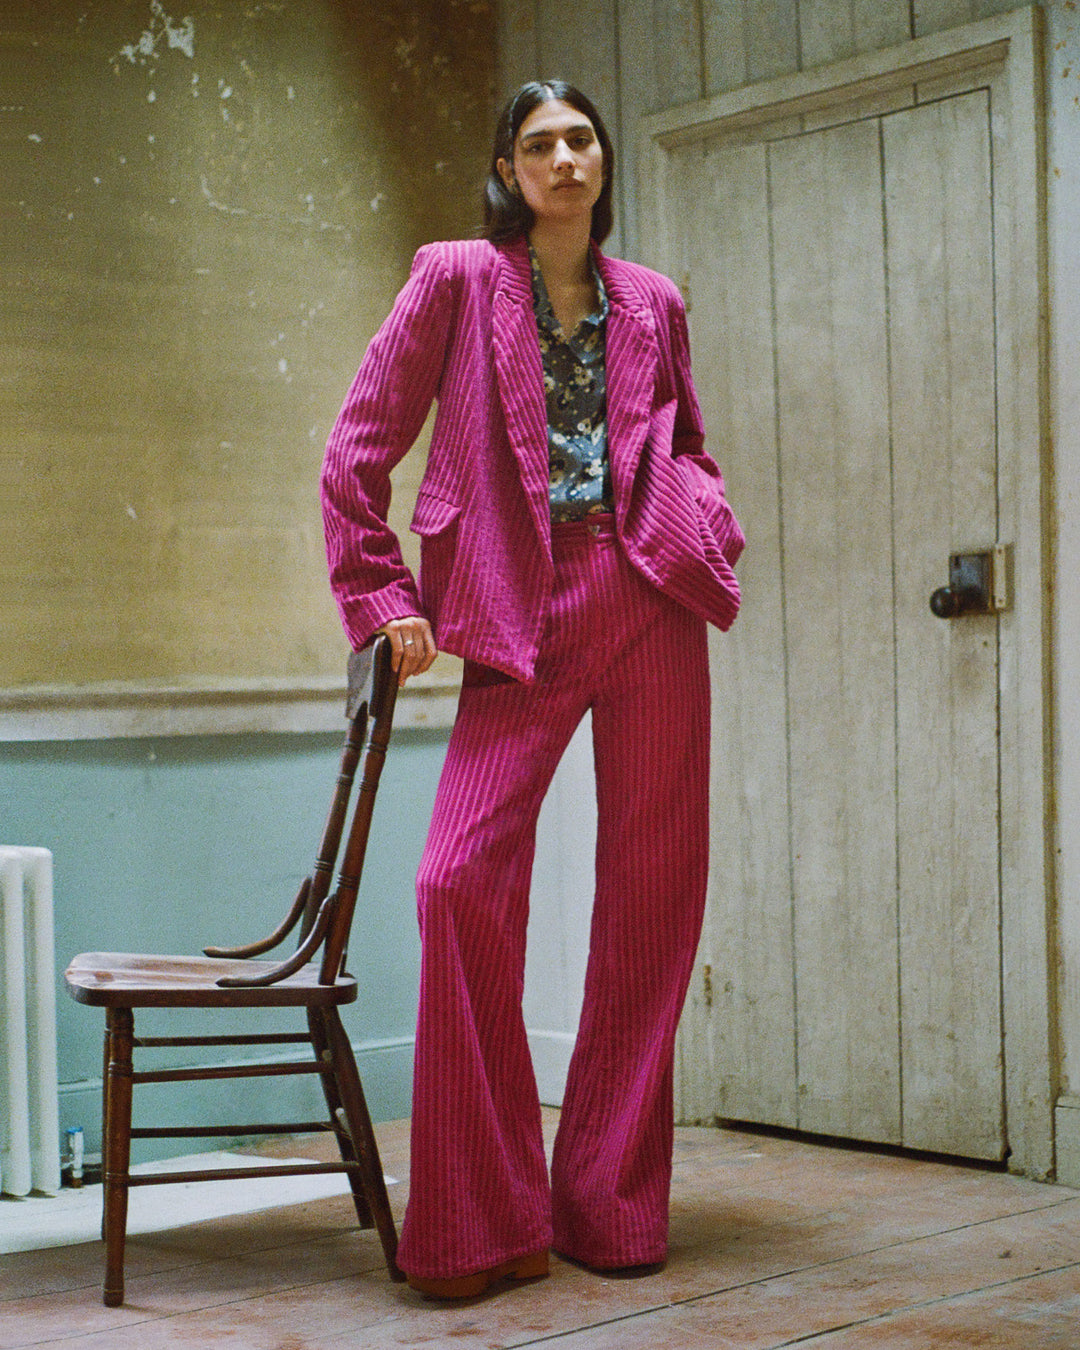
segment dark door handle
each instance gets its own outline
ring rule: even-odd
[[[933,592],[930,598],[930,608],[937,617],[944,619],[953,618],[965,613],[984,613],[989,612],[983,592],[976,587],[966,587],[956,588],[950,586],[939,588]]]

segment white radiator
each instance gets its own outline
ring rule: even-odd
[[[6,1195],[25,1196],[33,1190],[53,1195],[60,1190],[60,1166],[53,918],[52,855],[48,849],[0,846],[0,889],[2,893],[2,984],[3,1034],[0,1050],[0,1188]]]

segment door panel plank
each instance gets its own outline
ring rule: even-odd
[[[799,1094],[799,1125],[813,1131],[895,1143],[900,1137],[896,899],[895,719],[890,474],[879,134],[876,121],[866,121],[771,145],[770,154],[788,669]]]
[[[688,186],[680,217],[686,226],[679,279],[688,278],[695,373],[710,445],[724,472],[729,495],[751,542],[739,569],[744,611],[730,634],[711,636],[713,693],[712,820],[709,905],[698,966],[692,985],[680,1044],[681,1105],[684,1119],[732,1118],[795,1125],[797,1120],[785,713],[784,642],[780,579],[780,525],[777,468],[765,147],[689,149],[680,156],[673,179]]]
[[[920,0],[914,8],[914,37],[920,37],[1008,11],[1017,8],[1016,0]]]
[[[801,50],[801,68],[805,69],[900,43],[910,37],[910,10],[908,0],[799,0],[799,27]]]
[[[996,1160],[1003,1153],[997,711],[997,620],[990,616],[941,621],[930,614],[930,592],[947,581],[947,556],[958,548],[986,548],[997,539],[994,356],[994,302],[988,100],[983,90],[884,119],[897,560],[896,609],[898,666],[900,946],[904,1144]]]
[[[613,135],[617,133],[616,226],[624,256],[634,257],[640,254],[638,234],[639,204],[656,185],[647,180],[639,191],[640,125],[642,116],[656,111],[669,104],[687,102],[701,97],[700,35],[696,10],[691,13],[681,1],[672,8],[665,0],[618,0],[616,69],[635,72],[633,78],[620,84],[618,102],[602,103],[583,85],[584,91],[595,101]],[[620,252],[609,242],[610,251]],[[648,214],[647,206],[640,218]]]
[[[799,69],[798,30],[798,0],[702,0],[706,81],[706,94],[713,94],[793,72]]]

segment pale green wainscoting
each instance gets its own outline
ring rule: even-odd
[[[88,1155],[100,1150],[101,1012],[75,1004],[62,989],[61,973],[72,955],[82,950],[197,951],[204,945],[239,943],[269,932],[289,903],[318,843],[340,750],[339,735],[289,733],[8,743],[0,752],[0,843],[48,847],[54,853],[61,1130],[82,1124]],[[361,988],[360,1001],[343,1011],[375,1120],[394,1119],[408,1114],[419,949],[413,884],[448,732],[398,728],[384,774],[348,963]],[[143,1124],[245,1120],[245,1094],[274,1091],[280,1119],[313,1117],[312,1080],[305,1078],[290,1084],[253,1079],[143,1091]],[[137,1161],[177,1152],[177,1142],[137,1142]],[[149,1033],[162,1013],[144,1012],[136,1028]],[[273,1026],[270,1012],[254,1030]]]

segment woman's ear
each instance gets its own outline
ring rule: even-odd
[[[515,179],[512,165],[504,158],[500,157],[496,162],[496,168],[507,190],[511,192],[516,191]]]

